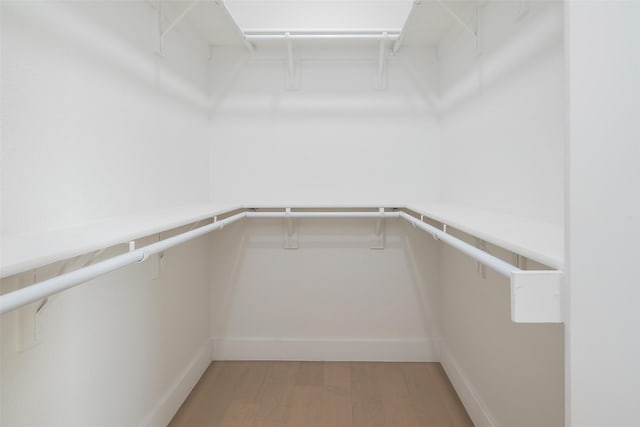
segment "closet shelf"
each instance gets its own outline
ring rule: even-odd
[[[199,204],[146,214],[115,218],[111,220],[70,229],[18,235],[2,239],[2,275],[7,276],[116,245],[128,243],[136,239],[207,219],[215,221],[140,248],[129,244],[129,251],[117,256],[0,296],[0,313],[4,313],[44,298],[129,264],[144,262],[152,255],[222,228],[226,225],[245,218],[280,218],[285,220],[285,237],[294,235],[294,218],[367,218],[376,220],[376,233],[382,235],[382,221],[386,218],[401,218],[443,242],[509,278],[511,290],[511,317],[514,322],[536,323],[545,322],[562,322],[562,270],[523,270],[448,233],[446,227],[440,229],[424,221],[424,216],[470,233],[477,237],[497,244],[500,234],[509,231],[519,237],[525,236],[524,230],[505,226],[505,216],[488,216],[480,211],[472,211],[479,217],[469,226],[470,210],[443,205],[421,208],[387,205],[344,206],[326,205],[303,206],[295,205],[283,209],[268,205],[262,212],[257,205],[232,206],[222,207],[209,204]],[[534,252],[512,242],[502,242],[502,246],[510,246],[514,252],[521,254]],[[511,226],[531,227],[532,221],[517,223],[511,222]],[[525,230],[535,232],[536,228]],[[491,228],[493,234],[487,232]]]
[[[119,217],[71,228],[3,236],[0,245],[0,277],[5,277],[118,244],[123,244],[136,239],[240,209],[255,208],[259,209],[296,207],[302,209],[345,209],[404,208],[457,229],[461,231],[555,269],[563,269],[563,239],[561,226],[554,224],[460,206],[440,203],[435,204],[367,203],[348,204],[344,203],[271,204],[263,203],[236,205],[222,205],[202,203]]]
[[[564,264],[564,247],[563,230],[561,225],[517,216],[510,215],[458,205],[441,203],[426,203],[422,204],[407,205],[408,209],[492,244],[503,248],[554,269],[562,269]]]
[[[106,220],[76,227],[3,236],[0,240],[0,277],[5,277],[116,245],[125,244],[130,241],[223,214],[238,209],[239,207],[205,204],[188,205],[131,215],[114,217]]]

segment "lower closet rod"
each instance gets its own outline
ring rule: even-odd
[[[399,217],[399,212],[351,212],[347,211],[341,212],[326,212],[322,211],[318,212],[284,212],[280,211],[276,212],[255,212],[249,211],[247,214],[247,218],[303,218],[311,219],[330,218],[348,219],[349,218],[395,218]]]
[[[503,275],[510,278],[512,272],[522,271],[520,269],[488,253],[465,242],[402,211],[383,212],[279,212],[247,212],[247,218],[344,218],[387,218],[400,217],[404,219],[432,235],[439,240],[455,248],[490,268]]]
[[[484,265],[509,278],[513,272],[522,271],[517,267],[512,265],[488,253],[465,242],[404,212],[400,212],[400,217],[406,220],[430,234],[435,238],[453,247],[475,259]]]
[[[0,296],[0,315],[34,302],[98,277],[125,266],[131,264],[144,262],[149,256],[162,252],[172,247],[222,228],[245,217],[246,211],[232,216],[161,241],[108,259],[63,275],[52,278]]]
[[[7,312],[57,293],[130,264],[143,262],[151,255],[164,251],[172,247],[209,233],[244,218],[375,218],[400,217],[430,234],[439,240],[455,248],[505,276],[510,277],[513,272],[522,270],[502,260],[412,216],[404,212],[254,212],[248,211],[239,213],[213,223],[138,249],[77,270],[0,296],[0,315]]]

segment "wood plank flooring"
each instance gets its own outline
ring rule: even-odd
[[[171,422],[170,427],[369,427],[474,427],[439,363],[320,362],[225,361],[212,363]]]

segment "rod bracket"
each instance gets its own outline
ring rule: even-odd
[[[563,271],[515,271],[511,273],[510,283],[511,299],[511,318],[513,322],[520,323],[562,323],[564,320],[562,290],[563,284]]]
[[[143,263],[148,260],[148,259],[150,255],[149,251],[145,250],[144,249],[142,258],[135,262],[138,263]]]

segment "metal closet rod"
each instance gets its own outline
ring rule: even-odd
[[[505,276],[510,277],[512,272],[522,271],[520,269],[435,227],[402,211],[387,212],[383,210],[376,212],[331,211],[309,212],[287,211],[265,212],[245,211],[215,222],[175,236],[71,272],[26,287],[0,296],[0,315],[60,292],[128,265],[143,262],[151,256],[188,241],[220,229],[243,218],[369,218],[375,219],[390,218],[402,218],[419,228],[430,234],[435,238],[455,248]]]

